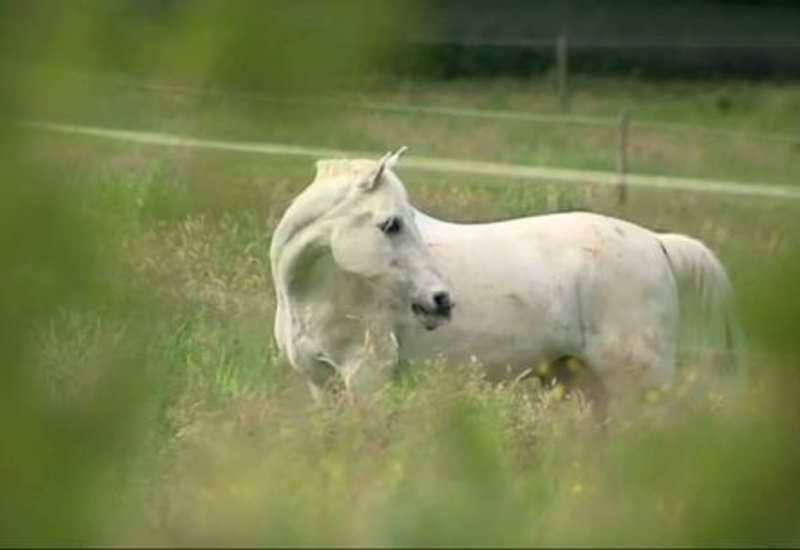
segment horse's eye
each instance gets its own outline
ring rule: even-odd
[[[401,230],[402,226],[402,219],[393,216],[385,220],[378,224],[378,228],[385,234],[396,234]]]

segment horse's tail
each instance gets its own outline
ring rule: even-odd
[[[738,314],[734,291],[724,268],[713,252],[698,240],[680,234],[660,234],[658,238],[676,279],[680,294],[681,322],[680,333],[682,343],[688,344],[689,360],[693,362],[719,364],[728,368],[733,367],[739,381],[744,379],[747,369],[743,335]]]

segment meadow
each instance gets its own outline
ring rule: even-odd
[[[658,229],[683,232],[701,238],[718,254],[732,276],[749,342],[751,368],[745,398],[734,402],[683,375],[659,403],[646,402],[603,425],[593,417],[590,402],[533,387],[489,386],[472,366],[406,365],[390,391],[373,405],[316,408],[300,378],[276,357],[271,331],[274,306],[268,259],[270,233],[293,196],[313,178],[313,159],[137,145],[19,128],[8,140],[6,163],[25,185],[3,186],[0,208],[4,239],[3,319],[4,379],[0,380],[0,433],[7,444],[0,470],[0,544],[319,545],[447,545],[470,546],[597,545],[795,545],[800,543],[800,488],[795,472],[800,451],[798,349],[800,201],[634,188],[624,205],[609,187],[409,171],[397,168],[415,205],[440,217],[472,221],[581,209],[616,215]],[[303,106],[253,100],[119,90],[96,96],[79,121],[75,111],[27,113],[54,120],[243,140],[248,139],[381,152],[409,144],[410,154],[613,170],[615,137],[611,130]],[[576,113],[612,116],[625,106],[651,119],[759,132],[791,132],[797,128],[800,106],[797,86],[762,86],[744,83],[649,85],[635,82],[584,81],[572,101]],[[793,185],[800,174],[800,149],[794,144],[645,131],[633,134],[633,172],[726,178]],[[552,109],[556,100],[547,82],[383,84],[355,101],[400,102],[536,111]]]

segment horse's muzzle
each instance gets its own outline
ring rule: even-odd
[[[414,302],[411,307],[413,312],[426,329],[432,330],[443,324],[449,320],[455,304],[449,292],[443,291],[437,291],[430,296],[430,300],[426,303],[418,302]]]
[[[449,317],[454,306],[454,303],[449,293],[445,291],[435,292],[433,296],[434,312],[437,314],[445,317]]]

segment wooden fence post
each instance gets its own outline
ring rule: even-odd
[[[556,45],[557,63],[557,82],[559,101],[561,112],[565,113],[569,112],[569,95],[567,86],[568,68],[568,35],[566,31],[562,31],[558,36]]]
[[[627,184],[628,162],[628,138],[630,122],[630,115],[628,109],[622,109],[620,116],[620,121],[617,165],[619,181],[618,186],[618,195],[619,203],[622,204],[626,202],[628,193]]]

